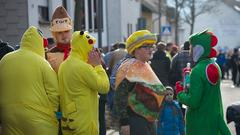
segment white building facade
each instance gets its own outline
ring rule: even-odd
[[[121,42],[125,41],[128,36],[132,33],[137,30],[137,21],[141,14],[141,5],[140,1],[134,0],[107,0],[107,20],[108,38],[109,36],[108,43],[111,45],[117,42]]]
[[[52,15],[54,11],[57,6],[64,5],[70,16],[73,22],[74,22],[75,2],[75,0],[28,0],[28,16],[29,26],[32,25],[39,27],[43,32],[46,37],[51,37],[51,33],[49,30],[50,26],[49,23],[51,20]],[[91,35],[92,35],[96,38],[98,38],[97,31],[97,27],[96,29],[97,23],[96,18],[97,0],[82,0],[83,7],[84,7],[81,12],[84,14],[84,19],[82,24],[83,29],[81,30],[89,31]],[[107,41],[106,12],[106,0],[103,0],[102,7],[103,5],[103,17],[102,42],[102,47],[108,46],[107,45]],[[99,39],[95,45],[95,47],[98,47],[98,43]],[[45,14],[49,13],[48,14],[48,15]],[[44,11],[41,10],[46,10]]]
[[[233,48],[239,46],[240,46],[240,19],[240,12],[237,11],[232,7],[223,2],[219,2],[215,7],[216,8],[214,12],[206,13],[201,15],[196,18],[194,33],[197,32],[201,31],[208,28],[214,32],[218,38],[218,48]],[[188,25],[184,25],[184,37],[181,41],[187,40],[189,36],[190,29]]]
[[[66,8],[74,23],[75,0],[23,0],[19,1],[11,0],[0,0],[0,19],[3,20],[0,24],[0,39],[8,42],[14,45],[19,44],[23,33],[29,26],[35,26],[41,29],[47,38],[51,37],[50,29],[49,31],[51,18],[54,11],[57,6],[62,5]],[[140,16],[141,8],[141,1],[137,0],[102,0],[102,39],[102,48],[117,42],[122,42],[133,32],[137,30],[137,21]],[[96,17],[97,13],[97,4],[98,0],[81,0],[81,3],[85,6],[82,6],[81,11],[83,18],[81,26],[83,30],[89,31],[94,37],[98,38],[97,27],[97,21]],[[95,46],[98,47],[98,41]]]

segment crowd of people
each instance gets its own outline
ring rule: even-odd
[[[106,135],[106,129],[113,128],[120,131],[120,135],[218,135],[227,135],[231,134],[224,120],[220,87],[221,79],[230,78],[230,68],[234,87],[239,86],[240,56],[236,48],[233,53],[224,54],[221,50],[217,53],[213,47],[217,45],[218,38],[211,32],[207,30],[191,35],[182,46],[176,45],[162,41],[157,41],[156,35],[147,30],[140,30],[133,33],[127,38],[126,42],[120,42],[113,45],[112,50],[105,54],[99,49],[94,49],[95,38],[85,31],[76,31],[72,33],[72,21],[63,6],[56,8],[52,17],[50,30],[55,42],[50,49],[48,42],[41,31],[33,26],[29,27],[22,36],[20,48],[15,51],[12,47],[1,41],[0,48],[1,55],[0,68],[0,115],[2,134],[7,135],[67,135],[71,134],[78,135]]]

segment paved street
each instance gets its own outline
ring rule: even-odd
[[[226,113],[226,109],[228,105],[229,106],[232,103],[238,101],[240,101],[240,89],[239,87],[233,88],[231,87],[232,83],[230,80],[224,80],[222,83],[222,88],[221,86],[222,90],[223,105],[224,107],[224,113]],[[234,123],[231,123],[228,125],[231,131],[232,135],[236,135],[234,125]]]
[[[224,80],[223,79],[221,88],[222,90],[223,105],[224,107],[224,113],[226,113],[226,109],[228,105],[229,106],[232,102],[240,101],[240,89],[239,87],[233,88],[231,87],[232,83],[230,80]],[[228,124],[228,125],[231,131],[232,135],[236,135],[234,125],[234,123],[232,123]],[[119,133],[113,130],[108,130],[107,135],[119,135]],[[225,114],[224,118],[226,116]]]

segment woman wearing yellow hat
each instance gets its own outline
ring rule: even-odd
[[[154,122],[158,117],[160,109],[164,96],[165,88],[152,70],[148,62],[152,57],[154,50],[154,45],[158,39],[155,37],[157,36],[146,30],[141,30],[135,32],[128,38],[126,43],[128,52],[133,58],[128,59],[123,62],[119,68],[116,77],[116,81],[115,85],[116,89],[114,104],[115,109],[120,118],[120,124],[121,128],[120,132],[124,135],[155,135],[156,133]]]

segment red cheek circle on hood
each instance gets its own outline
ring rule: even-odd
[[[90,45],[93,44],[93,40],[91,39],[89,39],[88,42]]]

